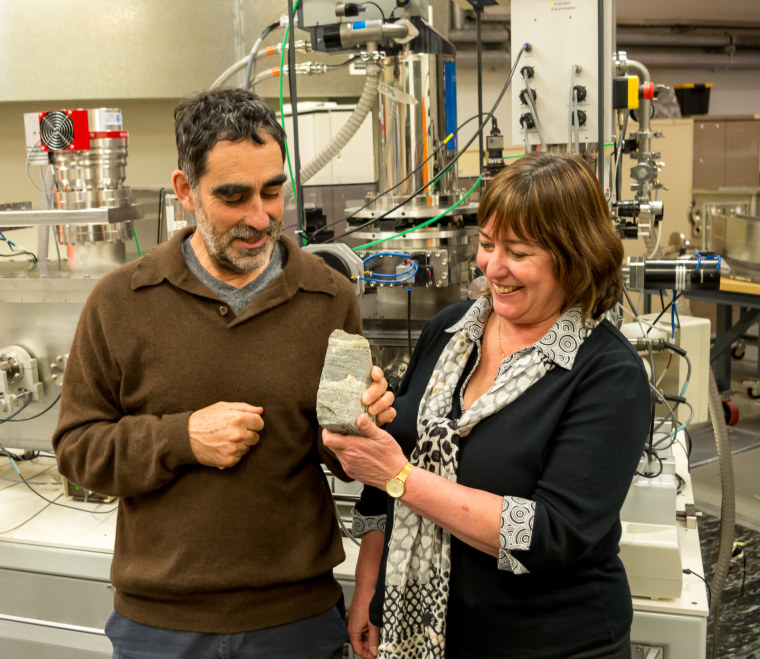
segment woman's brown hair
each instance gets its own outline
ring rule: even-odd
[[[580,305],[583,316],[599,317],[617,303],[622,289],[622,264],[624,253],[622,243],[612,224],[607,201],[590,167],[580,158],[574,155],[532,151],[506,167],[486,186],[479,205],[477,221],[481,228],[493,217],[493,240],[501,239],[511,227],[518,239],[531,241],[552,254],[554,276],[567,294],[567,306]]]

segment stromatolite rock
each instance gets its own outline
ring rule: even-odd
[[[364,337],[348,333],[342,330],[334,330],[330,337],[317,396],[317,415],[320,426],[329,430],[343,434],[361,434],[356,424],[357,417],[368,410],[361,401],[361,396],[371,383],[372,358],[369,343]]]

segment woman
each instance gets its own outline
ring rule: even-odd
[[[477,261],[488,283],[488,295],[442,310],[423,330],[396,400],[397,417],[386,432],[375,427],[365,415],[359,418],[364,438],[324,432],[325,444],[336,453],[348,474],[366,484],[354,526],[364,530],[349,621],[354,648],[363,658],[377,655],[378,626],[382,626],[379,657],[519,658],[628,657],[632,605],[625,572],[618,556],[619,514],[647,436],[650,417],[649,389],[643,364],[626,339],[602,315],[615,305],[621,292],[622,245],[613,228],[604,196],[588,165],[574,156],[532,152],[503,170],[485,190],[478,211],[480,238]],[[392,503],[383,535],[386,498]]]

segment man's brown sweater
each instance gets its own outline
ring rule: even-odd
[[[137,622],[163,628],[218,633],[233,633],[280,625],[322,613],[336,604],[341,591],[331,569],[345,559],[330,492],[320,464],[322,458],[337,472],[339,468],[321,446],[315,412],[317,390],[329,335],[336,327],[357,334],[361,323],[355,293],[347,280],[287,238],[281,238],[288,254],[284,270],[237,317],[190,273],[184,262],[180,247],[187,231],[101,279],[83,309],[66,369],[59,422],[53,441],[61,473],[73,482],[98,492],[120,497],[112,574],[117,612]],[[222,470],[199,465],[190,448],[187,426],[190,413],[219,401],[242,402],[263,407],[264,429],[259,443],[233,468]]]

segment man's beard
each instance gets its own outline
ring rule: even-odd
[[[269,226],[262,231],[253,228],[241,222],[225,232],[219,232],[208,219],[201,204],[196,204],[195,212],[197,225],[205,244],[206,249],[213,264],[220,270],[238,274],[246,274],[258,269],[264,268],[269,262],[274,246],[278,240],[281,233],[281,224],[270,219]],[[245,248],[234,240],[241,239],[250,243],[256,242],[265,235],[269,237],[262,246],[255,248]]]

